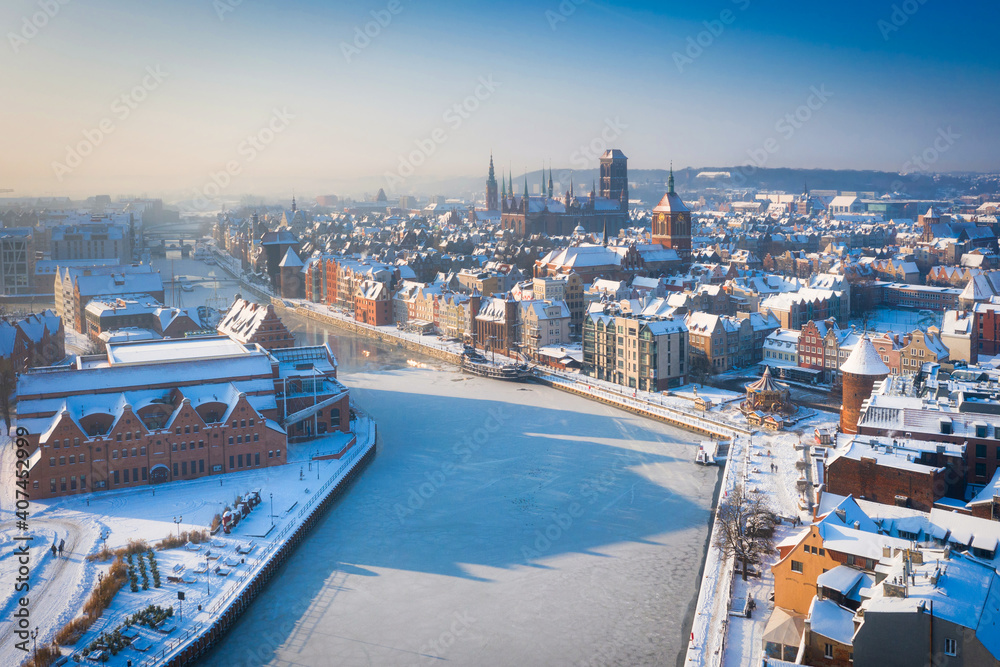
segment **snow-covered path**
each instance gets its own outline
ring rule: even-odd
[[[62,625],[68,615],[75,615],[83,596],[84,559],[97,538],[95,532],[77,522],[48,517],[31,519],[29,534],[35,537],[30,550],[31,560],[30,590],[27,595],[31,601],[29,607],[33,627],[38,626],[41,636],[48,636]],[[3,591],[4,597],[0,602],[0,612],[4,621],[8,621],[18,596],[13,595],[13,574],[16,570],[13,554],[13,546],[4,543],[4,557],[0,562],[0,572],[4,573],[4,582],[10,581],[10,588]],[[13,634],[14,626],[9,622],[2,622],[0,626],[0,657],[15,655],[13,644],[18,640]],[[66,540],[62,556],[52,556],[49,550],[53,540]],[[10,521],[0,525],[0,531],[10,528]]]
[[[15,654],[13,645],[18,639],[13,635],[14,627],[10,620],[18,598],[27,593],[33,629],[36,625],[44,636],[58,627],[60,618],[74,601],[82,595],[83,561],[96,537],[88,527],[56,517],[28,513],[28,533],[15,530],[15,485],[11,483],[0,483],[0,560],[0,580],[5,584],[0,594],[0,664],[6,664],[7,657]],[[15,549],[21,545],[9,538],[14,534],[32,536],[29,546],[29,591],[16,591],[14,586],[19,564]],[[0,446],[0,475],[6,480],[14,480],[15,447],[12,438],[4,438]],[[66,540],[62,557],[53,557],[49,550],[53,541]],[[37,512],[40,508],[33,504],[29,512]]]
[[[342,364],[341,377],[379,424],[380,454],[344,498],[340,500],[204,664],[401,665],[438,663],[508,665],[555,664],[674,664],[686,645],[685,615],[695,596],[718,469],[696,467],[691,460],[700,437],[542,386],[498,383],[442,369],[407,367],[406,356],[337,332],[335,347]]]

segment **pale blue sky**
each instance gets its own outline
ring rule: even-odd
[[[602,132],[629,156],[632,168],[746,164],[770,144],[764,166],[899,169],[949,128],[955,137],[933,166],[934,170],[1000,170],[1000,133],[996,124],[1000,82],[994,33],[1000,14],[995,3],[845,2],[830,4],[722,0],[708,3],[516,2],[321,2],[237,0],[72,0],[41,21],[40,6],[57,0],[7,0],[0,9],[5,38],[0,53],[3,128],[0,185],[24,194],[142,193],[175,196],[212,189],[213,173],[223,195],[337,192],[356,195],[389,184],[397,192],[417,190],[430,181],[483,174],[491,148],[498,162],[520,172],[551,160],[556,169],[594,164],[588,145],[600,146]],[[245,143],[269,125],[281,128],[266,145]],[[143,101],[122,100],[147,77]],[[374,37],[355,43],[356,30],[367,26]],[[165,73],[159,80],[148,77],[147,66]],[[915,12],[892,16],[902,3]],[[814,88],[828,94],[828,99],[810,98]],[[238,172],[225,182],[227,162]]]

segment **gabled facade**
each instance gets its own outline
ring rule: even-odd
[[[218,325],[218,333],[229,337],[236,341],[251,346],[257,344],[267,350],[287,348],[294,346],[294,337],[277,315],[272,304],[262,305],[238,297]]]

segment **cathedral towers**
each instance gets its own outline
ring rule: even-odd
[[[620,202],[622,209],[627,210],[629,196],[628,194],[627,158],[619,149],[608,149],[600,159],[600,196],[607,199]]]

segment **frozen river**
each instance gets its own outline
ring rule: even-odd
[[[541,386],[509,384],[469,377],[424,359],[309,322],[287,320],[303,344],[329,340],[341,363],[340,376],[379,424],[379,455],[347,494],[334,506],[219,646],[201,662],[207,665],[586,665],[665,665],[679,663],[707,540],[709,511],[718,471],[692,465],[696,436]]]

